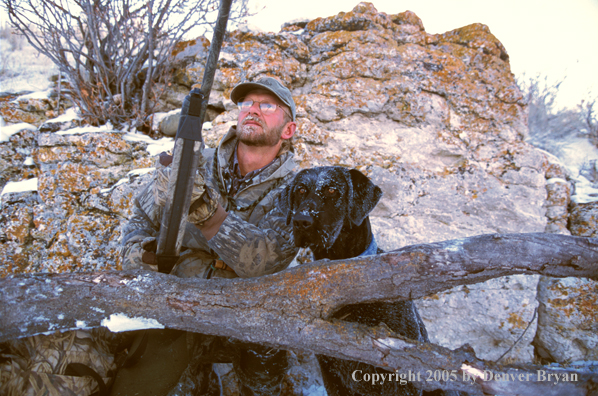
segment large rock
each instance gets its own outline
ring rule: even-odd
[[[35,153],[36,141],[38,134],[33,126],[25,123],[20,123],[10,127],[17,133],[11,135],[5,143],[0,143],[0,190],[8,181],[17,181],[39,176],[39,170],[35,165],[33,158]]]
[[[557,279],[542,277],[539,282],[538,295],[540,318],[536,338],[534,342],[539,358],[549,362],[563,362],[579,360],[598,360],[598,311],[595,306],[598,301],[598,282],[582,278],[571,278]],[[598,238],[598,202],[573,204],[569,219],[571,235]]]
[[[21,171],[21,176],[37,176],[37,190],[11,193],[2,195],[2,215],[0,223],[3,232],[0,250],[4,258],[1,275],[24,272],[61,272],[120,268],[119,243],[121,226],[130,214],[131,203],[137,183],[128,173],[135,169],[151,166],[153,162],[145,150],[147,144],[125,141],[122,131],[60,134],[23,131],[12,136],[8,142],[0,145],[3,152],[21,152],[31,155],[34,172]],[[28,151],[22,151],[23,142],[29,142]],[[117,183],[124,178],[128,183]],[[16,157],[20,165],[22,157]],[[11,160],[3,156],[3,161]]]
[[[535,343],[538,356],[544,361],[564,363],[572,361],[587,360],[594,361],[598,360],[598,311],[596,307],[598,300],[598,282],[581,278],[572,278],[556,279],[543,277],[539,283],[538,292],[538,300],[541,301],[539,312],[539,323]]]
[[[501,364],[522,361],[533,361],[535,356],[534,348],[532,344],[538,323],[536,312],[538,305],[536,298],[536,291],[538,284],[538,276],[528,276],[517,275],[495,279],[479,284],[456,287],[447,292],[427,297],[417,302],[430,334],[431,341],[454,349],[466,342],[475,347],[477,356],[494,361],[500,358],[512,347],[514,348],[500,360]]]
[[[74,104],[69,100],[63,97],[59,102],[59,96],[57,91],[51,88],[48,92],[32,93],[25,92],[14,94],[8,94],[4,93],[0,94],[0,114],[6,122],[15,123],[24,122],[40,126],[45,121],[56,117],[64,113],[65,108],[72,106]]]

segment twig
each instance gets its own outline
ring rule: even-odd
[[[513,348],[520,342],[534,321],[536,317],[537,313],[537,308],[534,308],[534,313],[532,318],[523,332],[520,336],[508,350],[502,355],[497,359],[496,358],[495,363],[497,363],[504,357],[509,353],[510,353]]]

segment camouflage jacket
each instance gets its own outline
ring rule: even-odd
[[[217,270],[213,276],[226,277],[252,277],[274,273],[286,268],[297,253],[292,234],[292,226],[286,224],[286,218],[276,206],[276,200],[282,190],[294,176],[296,164],[293,153],[289,151],[280,155],[275,162],[239,188],[234,197],[229,197],[220,189],[227,185],[223,176],[224,169],[228,168],[237,143],[236,128],[232,127],[222,140],[217,151],[217,158],[213,158],[217,150],[212,149],[204,149],[206,183],[215,191],[219,192],[218,201],[229,214],[214,237],[208,241],[194,224],[187,223],[183,240],[183,250],[180,258],[172,273],[181,277],[202,277],[209,265],[217,258],[223,261],[235,271]],[[159,232],[161,209],[155,205],[150,183],[135,197],[133,214],[124,228],[122,241],[123,269],[129,269],[145,267],[156,271],[158,266],[151,266],[141,262],[142,242],[148,238],[157,237]],[[217,166],[212,162],[217,160]]]

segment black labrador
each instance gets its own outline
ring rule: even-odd
[[[310,247],[316,260],[325,259],[345,259],[363,255],[382,253],[377,247],[370,226],[369,215],[382,196],[382,190],[357,170],[336,166],[303,169],[285,189],[280,196],[280,208],[287,217],[287,223],[292,222],[295,242],[297,247]],[[405,384],[395,381],[386,381],[382,384],[373,385],[359,377],[367,374],[390,372],[367,364],[325,356],[317,356],[327,392],[330,396],[365,395],[422,395],[421,391],[410,383]],[[427,332],[416,307],[411,300],[399,302],[385,302],[363,303],[343,307],[332,315],[332,318],[344,320],[372,326],[376,326],[383,322],[396,333],[423,342],[429,342]],[[356,369],[358,375],[353,378]]]

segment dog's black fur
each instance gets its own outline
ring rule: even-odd
[[[323,167],[301,170],[280,196],[280,208],[287,216],[287,224],[292,221],[294,238],[297,247],[310,247],[316,259],[345,259],[358,256],[364,252],[370,244],[372,236],[369,215],[382,196],[382,191],[360,172],[338,167]],[[376,326],[383,322],[396,333],[418,341],[429,342],[426,330],[415,305],[411,301],[362,303],[343,307],[331,317],[372,326]],[[351,376],[354,370],[362,370],[362,374],[380,372],[390,372],[363,363],[344,360],[326,356],[318,356],[325,387],[330,396],[365,395],[421,395],[421,391],[416,388],[410,383],[403,385],[396,381],[388,381],[381,385],[354,381]],[[379,248],[377,253],[383,252]]]

